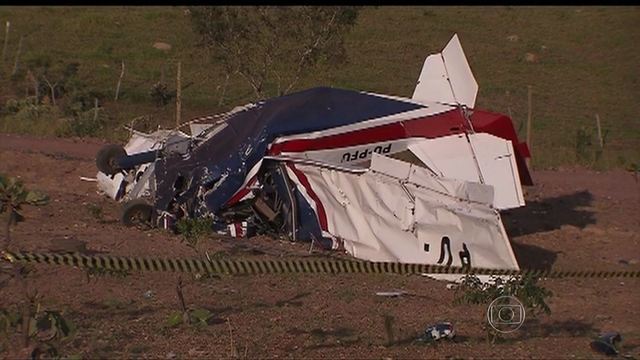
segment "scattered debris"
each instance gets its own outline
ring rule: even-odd
[[[155,293],[151,290],[148,290],[143,293],[143,297],[146,299],[150,299],[153,298],[154,294]]]
[[[427,327],[424,333],[418,340],[425,342],[437,341],[443,339],[453,339],[455,336],[455,331],[453,326],[451,322],[439,322],[434,325]]]
[[[202,350],[198,350],[197,348],[192,348],[188,350],[188,355],[192,357],[202,357],[205,353],[206,355],[206,351]]]
[[[608,332],[599,336],[596,340],[592,341],[590,345],[593,350],[599,353],[611,356],[616,355],[619,353],[615,345],[623,340],[621,336],[618,332]]]
[[[92,178],[81,176],[80,175],[80,179],[81,181],[96,182],[98,181],[97,178]]]
[[[539,57],[537,54],[533,53],[526,53],[524,58],[526,62],[535,63],[539,61]]]
[[[390,291],[386,292],[376,292],[377,297],[378,296],[387,297],[399,297],[403,295],[406,295],[409,294],[405,291]]]
[[[514,34],[514,35],[507,36],[508,41],[515,42],[517,42],[519,40],[519,36]]]

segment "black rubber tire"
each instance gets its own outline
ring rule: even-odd
[[[138,226],[151,226],[152,224],[153,206],[143,199],[135,199],[125,203],[122,210],[121,217],[121,221],[124,225],[129,227]]]
[[[96,165],[98,170],[108,175],[113,175],[117,173],[121,170],[117,165],[117,161],[119,158],[127,155],[126,151],[121,145],[113,144],[109,144],[102,147],[98,152],[96,156]]]

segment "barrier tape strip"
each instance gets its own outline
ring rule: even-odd
[[[86,255],[81,253],[25,252],[5,252],[0,253],[2,260],[12,262],[22,262],[72,266],[81,268],[100,269],[115,271],[162,271],[194,273],[213,275],[241,275],[303,273],[353,274],[357,273],[376,274],[398,274],[402,275],[439,274],[505,275],[529,276],[543,278],[599,278],[640,277],[640,270],[630,271],[583,271],[543,270],[524,269],[517,270],[477,268],[421,264],[415,264],[391,262],[376,262],[346,259],[300,258],[296,259],[214,259],[129,257],[106,255]]]

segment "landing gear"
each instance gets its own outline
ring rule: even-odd
[[[124,225],[129,227],[138,226],[152,226],[152,216],[154,211],[153,206],[143,199],[136,199],[126,202],[122,210],[121,220]]]
[[[121,146],[116,144],[109,144],[102,147],[99,151],[96,156],[96,165],[98,170],[108,175],[114,175],[120,171],[118,164],[118,159],[122,157],[127,156],[125,149]]]

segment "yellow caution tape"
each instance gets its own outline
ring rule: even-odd
[[[376,262],[346,259],[305,258],[283,259],[213,259],[132,257],[105,255],[86,255],[81,253],[23,252],[11,252],[5,251],[1,253],[2,259],[9,262],[22,262],[72,266],[82,268],[118,271],[161,271],[194,273],[214,275],[241,275],[303,273],[353,274],[357,273],[374,274],[446,274],[505,275],[530,276],[540,278],[603,278],[640,277],[640,271],[609,271],[587,270],[576,271],[523,269],[519,270],[496,269],[388,262]]]

